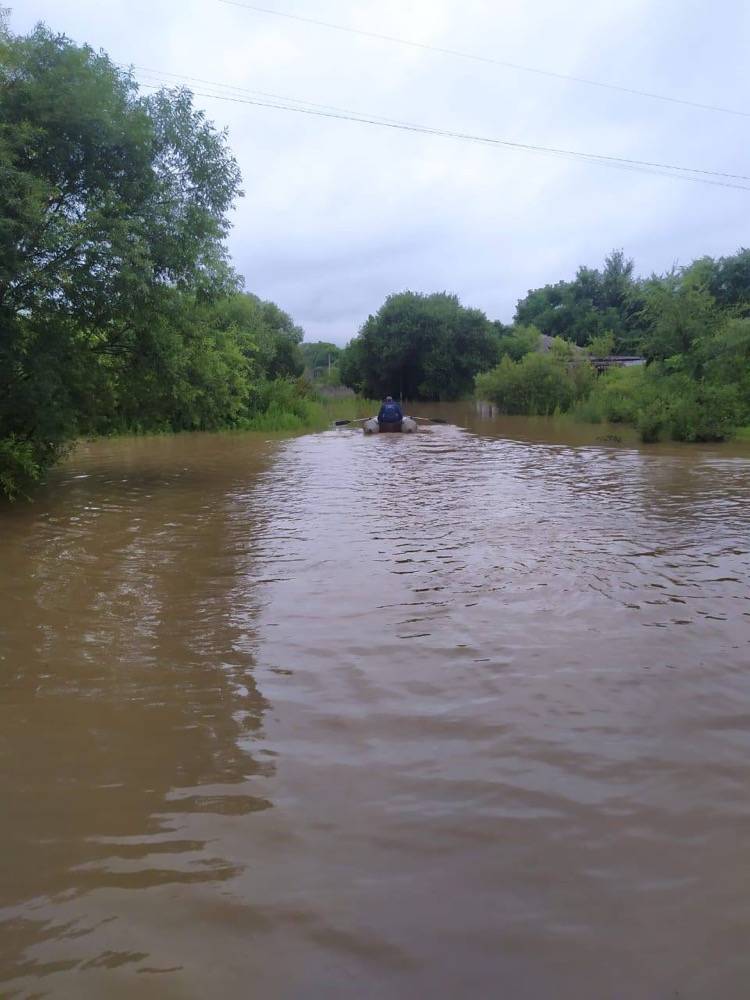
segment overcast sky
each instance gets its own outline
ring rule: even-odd
[[[346,342],[392,291],[451,291],[492,318],[510,322],[516,302],[530,288],[573,276],[579,264],[599,266],[610,249],[622,247],[641,273],[659,272],[705,254],[720,256],[749,244],[750,193],[573,160],[195,96],[214,122],[225,128],[242,172],[245,197],[238,202],[229,247],[248,289],[283,306],[306,330],[306,339]],[[3,0],[12,7],[11,28],[20,34],[42,19],[52,28],[109,53],[118,62],[428,126],[527,143],[750,175],[747,157],[750,117],[707,111],[372,39],[206,0]],[[631,0],[627,3],[559,0],[360,0],[257,0],[259,6],[502,60],[750,113],[750,4],[743,0]]]

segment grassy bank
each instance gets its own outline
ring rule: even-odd
[[[379,403],[358,397],[334,398],[314,396],[283,400],[273,399],[264,410],[240,422],[237,428],[242,430],[272,432],[294,432],[323,430],[331,425],[335,420],[346,419],[352,420],[373,415],[379,409]]]
[[[256,399],[253,413],[234,420],[202,427],[175,427],[168,424],[123,426],[102,434],[82,434],[58,449],[48,468],[70,453],[76,447],[76,441],[173,435],[185,432],[222,432],[245,431],[265,433],[296,434],[330,428],[336,420],[354,420],[377,413],[380,403],[359,397],[329,398],[319,396],[303,388],[298,380],[278,380],[267,385],[264,398]],[[18,498],[29,499],[34,485],[44,479],[46,468],[29,461],[23,466],[14,455],[13,475],[4,478],[2,463],[4,442],[0,439],[0,502]]]
[[[184,431],[243,431],[277,433],[295,433],[324,430],[340,419],[354,420],[376,414],[381,403],[357,396],[329,397],[318,394],[299,380],[276,380],[265,385],[254,401],[252,412],[226,422],[206,427],[175,427],[168,424],[161,426],[133,426],[120,428],[107,434],[89,436],[92,440],[98,437],[123,437],[178,434]]]

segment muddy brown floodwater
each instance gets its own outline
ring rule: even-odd
[[[2,750],[0,846],[0,990],[3,996],[82,998],[507,998],[511,1000],[747,1000],[750,978],[750,447],[606,446],[601,429],[560,427],[545,421],[487,420],[457,408],[440,410],[463,425],[432,425],[418,435],[367,438],[351,429],[287,439],[228,434],[100,442],[81,446],[31,503],[0,509],[0,743]]]

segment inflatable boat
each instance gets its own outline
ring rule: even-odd
[[[417,420],[409,416],[404,416],[402,421],[395,423],[389,423],[379,424],[376,416],[372,417],[363,422],[363,432],[366,434],[381,433],[412,433],[417,431],[418,427]]]

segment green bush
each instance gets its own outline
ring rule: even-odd
[[[594,377],[593,368],[586,362],[566,361],[553,354],[535,353],[525,354],[518,362],[507,356],[492,370],[476,377],[476,391],[478,396],[494,404],[501,412],[509,414],[545,415],[568,410],[575,401],[587,393]]]
[[[515,361],[519,361],[526,355],[537,350],[541,335],[539,330],[533,325],[517,325],[512,327],[498,339],[498,347],[502,357],[506,356]]]
[[[0,439],[0,499],[4,496],[11,500],[27,495],[33,484],[41,479],[46,469],[57,461],[69,448],[67,444],[60,442],[44,442],[37,439],[23,440],[12,433]]]
[[[634,423],[643,389],[645,369],[641,366],[629,368],[613,368],[593,380],[590,393],[576,406],[576,417],[589,422]]]
[[[732,436],[739,421],[740,409],[740,402],[737,389],[729,385],[714,385],[704,382],[697,383],[691,382],[683,387],[683,392],[674,394],[670,417],[670,427],[671,435],[675,440],[693,442],[722,441]]]
[[[686,442],[720,441],[730,437],[742,414],[742,403],[738,387],[694,379],[683,372],[670,372],[668,365],[657,364],[647,367],[613,369],[598,378],[588,398],[576,407],[576,417],[589,422],[633,423],[644,442],[652,442],[664,437]]]
[[[719,331],[716,335],[701,345],[701,353],[706,377],[714,384],[731,385],[735,387],[737,404],[739,409],[738,421],[743,424],[750,423],[750,319],[731,318]]]
[[[291,432],[303,430],[321,430],[331,425],[335,419],[355,419],[376,413],[379,405],[376,401],[349,397],[338,399],[331,399],[318,397],[303,378],[295,379],[278,379],[262,382],[256,388],[250,412],[239,424],[240,429],[270,432]]]
[[[29,484],[40,477],[41,467],[34,454],[34,447],[30,441],[22,441],[13,435],[0,440],[0,495],[5,494],[8,498],[13,499],[22,494]]]
[[[636,410],[633,422],[643,443],[652,443],[657,441],[662,437],[663,433],[669,422],[669,409],[664,400],[656,397],[646,402]]]

